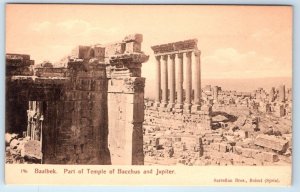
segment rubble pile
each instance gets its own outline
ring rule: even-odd
[[[218,165],[222,166],[237,165],[259,166],[266,165],[287,165],[291,163],[292,157],[292,137],[290,113],[291,97],[282,95],[283,88],[282,85],[278,91],[274,90],[273,97],[266,93],[263,89],[259,89],[251,93],[246,93],[231,91],[222,91],[220,87],[216,88],[211,88],[212,93],[208,93],[205,86],[202,93],[205,99],[203,101],[204,105],[211,104],[212,106],[211,112],[206,114],[212,123],[203,125],[204,119],[200,114],[186,113],[178,114],[175,112],[162,112],[153,110],[151,101],[145,100],[144,144],[145,164],[154,165]],[[284,106],[283,114],[276,112],[276,106]],[[263,111],[260,108],[266,104],[270,104],[271,109]],[[187,119],[194,119],[188,123]],[[288,94],[292,93],[289,89]],[[218,95],[212,92],[218,92]]]
[[[6,154],[6,163],[12,164],[17,163],[29,163],[27,164],[34,163],[41,163],[42,156],[41,149],[40,141],[34,140],[30,140],[29,136],[24,138],[16,134],[11,134],[7,133],[5,134]]]

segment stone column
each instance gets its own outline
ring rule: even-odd
[[[170,86],[170,95],[169,100],[168,109],[172,110],[173,107],[174,109],[175,99],[175,54],[171,54],[170,56],[169,54],[170,59],[169,66],[168,74]]]
[[[177,98],[176,106],[174,106],[178,109],[182,109],[183,107],[183,54],[181,53],[179,53],[177,54],[178,60],[176,63],[176,82]]]
[[[285,85],[280,85],[278,88],[278,101],[281,102],[285,102]]]
[[[109,80],[108,87],[108,125],[109,129],[108,140],[108,144],[111,156],[111,165],[144,165],[143,142],[143,132],[144,110],[144,92],[145,78],[141,77],[128,77],[124,79],[113,79]],[[110,84],[114,81],[113,85]]]
[[[212,90],[213,90],[213,95],[214,103],[217,103],[218,101],[218,97],[219,87],[218,86],[214,86]]]
[[[161,83],[162,81],[162,96],[161,107],[166,107],[168,102],[168,55],[164,55],[163,58],[162,71],[161,75],[162,75]]]
[[[190,112],[191,108],[191,101],[192,83],[192,73],[191,64],[192,60],[191,56],[191,52],[187,52],[186,55],[186,59],[185,82],[185,102],[184,109],[186,112]]]
[[[161,65],[161,61],[160,63],[161,56],[155,56],[156,60],[155,71],[156,75],[155,73],[155,82],[156,80],[155,87],[156,85],[155,90],[155,106],[159,107],[161,96],[161,68],[160,69]]]
[[[144,54],[140,49],[141,43],[143,38],[141,34],[134,34],[125,37],[123,41],[126,41],[126,50],[131,54],[119,54],[113,53],[113,58],[108,55],[109,59],[109,65],[106,65],[109,79],[108,80],[107,94],[108,120],[108,146],[112,165],[144,165],[143,138],[144,106],[144,94],[145,78],[141,77],[141,64],[148,60],[149,56]],[[164,69],[162,75],[167,75]],[[119,44],[112,49],[116,50]],[[157,93],[160,89],[156,89]]]
[[[272,102],[274,101],[275,97],[275,89],[276,88],[272,87],[269,94],[269,101]]]
[[[195,60],[193,63],[193,82],[194,96],[194,100],[192,110],[193,111],[195,112],[200,110],[201,92],[201,86],[200,65],[200,52],[201,51],[197,50],[194,52]]]

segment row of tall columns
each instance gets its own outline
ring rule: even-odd
[[[201,92],[201,79],[200,52],[201,51],[197,50],[192,52],[193,51],[182,53],[172,54],[168,54],[160,56],[156,56],[156,79],[155,100],[156,104],[161,107],[176,108],[181,109],[183,108],[188,111],[192,109],[196,110],[200,110]],[[183,67],[185,67],[185,100],[183,104]],[[192,104],[192,87],[194,90],[194,100]],[[168,90],[170,89],[169,101],[168,98]],[[177,99],[175,103],[176,94],[177,92]],[[186,61],[184,66],[184,60]],[[169,89],[168,88],[169,84],[170,85]],[[191,57],[194,56],[194,59]],[[162,89],[162,92],[159,91]]]

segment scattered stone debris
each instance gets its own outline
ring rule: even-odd
[[[288,145],[288,141],[280,138],[275,137],[277,136],[264,135],[260,134],[262,135],[258,135],[255,140],[255,145],[262,146],[260,147],[268,148],[274,150],[278,152],[279,152],[285,153],[289,146]]]
[[[205,98],[202,105],[201,110],[206,108],[207,103],[213,104],[207,113],[202,113],[186,112],[178,110],[171,111],[161,109],[152,99],[145,100],[145,120],[144,124],[147,130],[144,134],[144,138],[151,138],[155,135],[159,135],[160,141],[167,140],[172,143],[174,150],[172,156],[165,153],[164,158],[160,155],[163,150],[168,151],[169,149],[167,142],[160,142],[160,147],[145,151],[145,164],[198,165],[202,166],[209,165],[218,165],[222,166],[237,165],[248,165],[252,166],[271,165],[286,165],[291,163],[292,152],[291,141],[291,126],[290,113],[283,113],[283,111],[289,111],[289,105],[285,105],[285,110],[276,111],[276,107],[277,103],[291,103],[291,97],[287,97],[284,101],[275,93],[269,101],[268,94],[262,89],[257,90],[252,93],[246,93],[230,91],[222,91],[221,87],[215,88],[204,87],[202,93]],[[148,146],[147,142],[144,142],[144,146]],[[210,96],[210,91],[219,93],[212,93]],[[211,122],[205,124],[208,119]]]
[[[42,157],[41,149],[41,145],[40,141],[32,140],[31,141],[29,137],[22,138],[15,134],[12,134],[6,133],[6,163],[29,163],[27,164],[36,163],[41,163]]]

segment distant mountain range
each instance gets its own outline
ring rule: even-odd
[[[235,79],[202,79],[202,83],[201,84],[203,88],[205,85],[218,86],[222,88],[222,90],[232,90],[250,92],[258,88],[262,88],[266,90],[267,92],[273,87],[277,88],[278,86],[283,84],[288,88],[292,88],[292,78],[290,77],[269,77],[271,78],[267,78]],[[147,79],[146,78],[145,93],[145,97],[148,98],[153,98],[154,96],[155,84],[153,80],[147,81]]]

